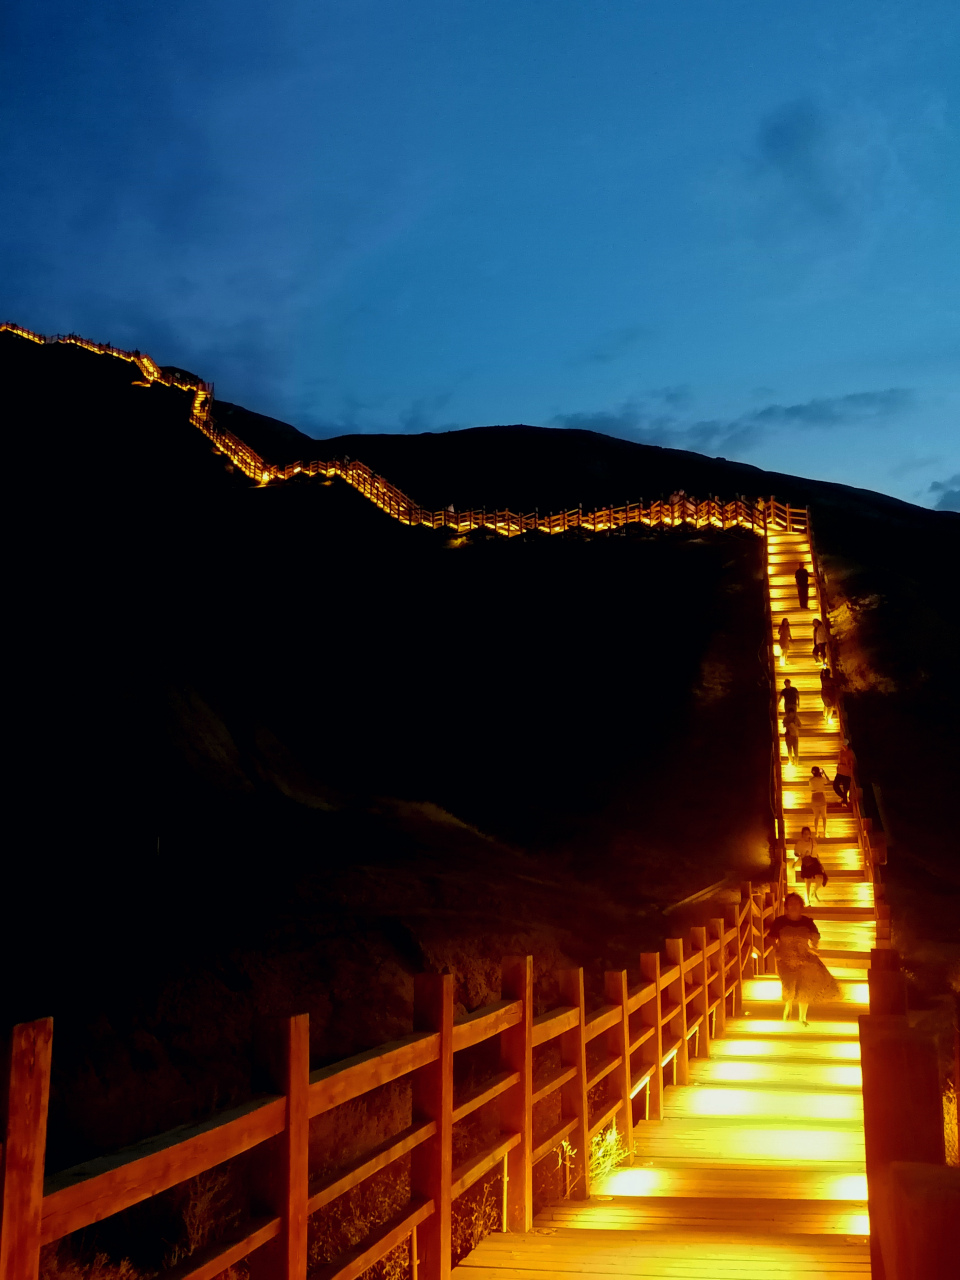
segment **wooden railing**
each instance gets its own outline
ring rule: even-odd
[[[645,505],[639,502],[584,511],[582,506],[548,514],[479,508],[459,511],[450,507],[434,510],[423,507],[359,460],[299,461],[280,467],[266,461],[242,440],[214,423],[212,385],[197,379],[188,382],[163,373],[150,357],[91,342],[75,335],[55,335],[48,338],[6,321],[0,327],[36,343],[70,343],[100,354],[108,354],[137,364],[147,385],[155,381],[195,393],[191,421],[245,475],[263,485],[292,479],[298,475],[340,477],[386,513],[405,524],[450,529],[461,535],[484,528],[510,538],[531,531],[561,533],[580,528],[594,533],[611,532],[635,524],[656,528],[690,525],[697,528],[745,528],[763,536],[768,527],[806,533],[808,512],[768,499],[698,500],[680,492]]]
[[[882,829],[875,829],[873,819],[863,811],[863,788],[859,784],[859,776],[853,776],[850,794],[851,812],[855,822],[858,841],[867,878],[874,886],[874,907],[877,923],[877,945],[882,948],[890,946],[890,908],[886,901],[881,869],[887,862],[887,835]],[[815,578],[824,621],[827,625],[827,649],[828,665],[836,680],[836,712],[842,738],[851,739],[845,701],[839,678],[841,667],[836,641],[829,625],[828,612],[829,597],[827,580],[817,550],[812,527],[808,517],[808,535]]]
[[[52,1041],[51,1018],[13,1028],[8,1061],[0,1243],[0,1280],[35,1280],[40,1248],[254,1149],[257,1153],[260,1212],[235,1235],[163,1274],[171,1280],[207,1280],[242,1258],[257,1256],[259,1274],[303,1279],[309,1216],[407,1154],[411,1154],[411,1198],[406,1208],[328,1268],[327,1280],[351,1280],[406,1240],[420,1280],[439,1280],[450,1274],[452,1205],[468,1188],[496,1168],[503,1172],[503,1229],[525,1231],[532,1223],[532,1170],[536,1163],[563,1148],[573,1198],[590,1195],[590,1142],[615,1122],[628,1150],[632,1148],[634,1127],[662,1117],[664,1086],[687,1083],[689,1056],[706,1055],[711,1038],[724,1035],[727,1018],[739,1012],[743,979],[773,966],[768,924],[778,908],[776,886],[747,886],[725,917],[665,943],[665,954],[642,953],[636,983],[623,971],[605,973],[603,1004],[587,1007],[582,968],[557,974],[562,1005],[534,1017],[532,957],[509,957],[503,961],[501,1001],[454,1020],[452,976],[428,974],[416,977],[412,1035],[311,1073],[307,1015],[277,1020],[271,1027],[274,1092],[191,1127],[184,1127],[44,1179],[44,1152]],[[311,1119],[406,1076],[413,1086],[407,1126],[327,1178],[311,1177],[307,1153]],[[499,1070],[464,1097],[454,1093],[454,1056],[473,1045],[499,1037]],[[496,1108],[500,1135],[492,1144],[455,1168],[452,1163],[454,1126],[483,1107]],[[541,1078],[538,1049],[558,1041],[560,1063]],[[560,1121],[544,1125],[545,1103],[558,1108]]]

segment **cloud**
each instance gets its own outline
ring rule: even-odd
[[[900,478],[913,472],[927,469],[940,463],[942,459],[940,455],[926,456],[908,455],[890,469],[889,474],[893,477]]]
[[[733,455],[753,448],[772,430],[826,430],[851,427],[878,426],[912,408],[915,393],[902,387],[890,389],[859,392],[833,397],[820,397],[792,404],[773,403],[734,417],[685,421],[674,413],[650,410],[639,401],[628,401],[618,409],[560,414],[551,419],[551,424],[562,428],[589,430],[642,443],[711,454],[720,447]]]
[[[811,99],[801,99],[784,104],[761,121],[755,142],[754,171],[757,176],[774,180],[786,197],[808,213],[820,218],[834,220],[844,213],[847,201],[846,193],[832,156],[830,130],[824,113]]]
[[[609,364],[624,357],[644,338],[650,336],[652,331],[646,326],[637,324],[609,330],[602,334],[596,344],[574,362],[576,364]]]
[[[914,394],[906,388],[890,388],[885,390],[852,393],[837,397],[822,397],[791,405],[770,404],[747,415],[759,425],[769,424],[794,426],[804,428],[823,428],[839,425],[875,423],[900,413],[911,406]]]
[[[930,484],[929,489],[930,494],[939,494],[938,499],[934,505],[934,509],[939,511],[960,512],[960,471],[943,481],[935,481]]]

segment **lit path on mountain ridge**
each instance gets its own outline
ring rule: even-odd
[[[867,1009],[867,967],[876,936],[872,885],[867,878],[851,818],[832,805],[820,854],[830,879],[821,904],[809,909],[822,935],[820,953],[841,985],[842,1001],[810,1009],[810,1026],[782,1022],[779,979],[764,975],[745,980],[742,1017],[727,1018],[726,1037],[709,1042],[709,1057],[690,1058],[690,1084],[666,1088],[663,1121],[638,1121],[634,1130],[636,1153],[632,1163],[611,1175],[589,1201],[564,1201],[541,1212],[530,1235],[491,1234],[456,1268],[456,1280],[526,1280],[684,1277],[688,1280],[824,1280],[870,1276],[857,1015]],[[792,658],[773,673],[779,688],[785,675],[799,688],[803,732],[799,767],[788,766],[781,738],[781,762],[788,849],[803,825],[813,825],[808,780],[813,763],[834,774],[840,733],[821,713],[819,671],[812,657],[812,621],[820,610],[807,536],[773,532],[768,537],[768,579],[774,628],[788,615],[794,638]],[[811,573],[809,611],[799,610],[793,573],[800,559]]]

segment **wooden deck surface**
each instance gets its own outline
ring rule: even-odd
[[[567,1200],[541,1211],[530,1234],[491,1234],[455,1270],[456,1280],[551,1280],[574,1275],[580,1280],[684,1277],[688,1280],[829,1280],[870,1275],[857,1015],[867,1010],[867,966],[875,938],[872,885],[866,877],[851,818],[834,807],[820,854],[831,880],[811,913],[821,930],[823,958],[840,981],[842,1000],[810,1012],[810,1026],[782,1022],[778,979],[762,975],[745,983],[743,1017],[728,1018],[726,1037],[709,1045],[709,1057],[691,1058],[689,1085],[666,1088],[663,1120],[636,1124],[634,1161],[613,1173],[588,1201]],[[779,686],[786,674],[800,689],[804,734],[799,767],[782,766],[788,845],[812,816],[806,780],[815,762],[834,774],[840,735],[820,708],[818,670],[811,656],[813,619],[819,611],[807,538],[797,535],[771,535],[769,548],[771,593],[775,627],[786,610],[794,635],[793,658],[777,672]],[[792,571],[802,559],[811,573],[809,611],[798,610]]]

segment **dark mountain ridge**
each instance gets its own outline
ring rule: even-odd
[[[328,1061],[409,1030],[411,973],[449,966],[465,1009],[492,998],[499,954],[529,947],[542,975],[563,958],[586,964],[591,983],[605,965],[627,965],[680,926],[660,909],[725,874],[763,876],[768,864],[769,687],[763,647],[762,542],[747,532],[629,529],[626,536],[451,535],[397,524],[344,485],[305,477],[256,488],[189,421],[191,395],[171,388],[136,386],[137,368],[72,346],[33,344],[0,332],[0,392],[9,415],[15,656],[9,701],[14,787],[29,836],[7,873],[8,900],[20,904],[4,933],[7,1016],[57,1018],[50,1168],[147,1135],[248,1096],[254,1015],[308,1009],[314,1062]],[[217,402],[217,420],[274,461],[321,456],[355,455],[423,503],[549,510],[670,494],[768,496],[810,507],[827,571],[856,750],[866,785],[879,782],[893,836],[888,880],[898,934],[918,981],[942,990],[954,963],[959,881],[951,787],[956,768],[959,519],[869,493],[596,435],[525,427],[309,442],[285,424]]]

